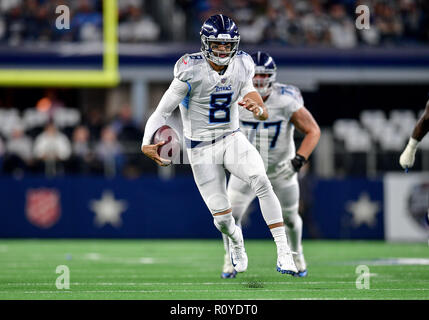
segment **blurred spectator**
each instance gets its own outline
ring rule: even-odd
[[[87,174],[91,172],[92,167],[92,163],[94,160],[94,155],[91,149],[89,139],[89,129],[85,126],[82,125],[75,128],[73,132],[72,143],[72,153],[70,158],[67,164],[67,171],[71,173],[78,173]]]
[[[62,165],[65,160],[69,159],[71,152],[71,145],[69,140],[66,135],[60,132],[56,127],[54,123],[50,122],[45,128],[45,129],[40,135],[36,137],[34,145],[34,154],[36,159],[44,162],[45,168],[45,172],[49,175],[56,175],[59,170],[62,170]]]
[[[400,10],[401,18],[403,22],[403,35],[406,40],[417,41],[423,37],[422,32],[421,26],[423,25],[423,21],[424,17],[423,12],[419,10],[415,1],[411,0],[400,0]]]
[[[330,23],[328,15],[322,10],[321,4],[317,1],[312,1],[311,6],[306,2],[300,2],[296,9],[303,13],[302,23],[304,31],[305,37],[305,42],[309,45],[322,45],[329,44],[330,39],[329,28],[329,23]]]
[[[123,42],[133,42],[150,41],[154,41],[158,40],[161,31],[158,25],[151,16],[145,13],[140,7],[136,6],[130,6],[127,11],[126,18],[120,23],[118,32],[120,41]]]
[[[85,122],[90,132],[90,139],[91,141],[95,141],[100,139],[100,133],[104,124],[104,121],[102,112],[98,109],[91,109],[86,116]]]
[[[236,20],[235,22],[239,25],[240,31],[241,40],[248,43],[260,43],[263,39],[265,29],[268,23],[268,19],[263,15],[259,15],[255,7],[253,6],[249,6],[249,1],[243,0],[236,0],[231,2],[231,9],[233,10]]]
[[[6,12],[12,8],[17,6],[21,4],[22,2],[22,0],[3,0],[1,1],[0,2],[0,12]]]
[[[14,46],[19,45],[23,39],[23,36],[25,28],[25,19],[21,5],[17,5],[12,7],[11,7],[9,11],[5,14],[5,31],[4,35],[7,40],[9,45]]]
[[[335,4],[330,8],[331,21],[329,26],[330,38],[332,43],[334,47],[341,48],[351,48],[357,46],[357,41],[356,28],[354,22],[346,13],[345,7],[341,4]]]
[[[65,107],[64,102],[59,99],[58,99],[56,91],[53,89],[47,89],[44,96],[36,103],[36,109],[40,112],[46,112],[48,113],[50,117],[52,117],[54,113],[58,108],[62,108]]]
[[[23,15],[25,18],[25,24],[24,39],[28,41],[48,41],[51,37],[51,27],[49,22],[50,18],[48,13],[48,9],[45,4],[39,4],[37,0],[26,0],[23,7]]]
[[[396,14],[395,10],[390,3],[390,5],[386,3],[381,2],[376,4],[375,10],[376,14],[376,19],[375,23],[380,33],[381,43],[392,43],[394,44],[398,42],[403,31],[403,25],[400,16]]]
[[[98,142],[95,147],[95,154],[97,159],[103,167],[104,174],[107,176],[113,176],[121,172],[123,164],[124,158],[122,153],[123,151],[121,146],[117,139],[115,132],[110,126],[105,126],[101,133],[101,141]]]
[[[76,11],[72,20],[71,28],[74,32],[74,40],[82,41],[86,42],[91,41],[102,41],[102,13],[95,11],[95,2],[88,0],[79,0],[78,5]]]
[[[46,160],[50,159],[59,160],[66,160],[70,157],[71,153],[71,147],[70,142],[66,136],[57,130],[56,126],[52,123],[49,123],[45,128],[45,130],[36,138],[34,147],[34,151],[35,157],[41,159]]]
[[[118,138],[122,142],[129,142],[139,140],[141,140],[142,130],[136,121],[132,118],[132,110],[130,105],[126,104],[120,110],[118,114],[112,122],[111,127],[114,131]]]
[[[356,32],[362,44],[376,45],[410,43],[429,43],[429,6],[427,1],[418,0],[256,0],[171,0],[169,3],[175,10],[164,10],[165,1],[122,0],[118,3],[119,15],[119,38],[121,42],[144,42],[182,40],[196,40],[203,21],[213,14],[221,13],[229,16],[237,22],[242,38],[242,43],[258,44],[275,42],[295,46],[331,46],[346,48],[357,46]],[[98,0],[1,0],[0,5],[0,40],[4,40],[11,45],[18,45],[25,41],[99,41],[102,37],[102,1]],[[356,17],[355,8],[361,4],[369,6],[371,15],[371,28],[367,30],[356,30],[352,32],[351,27]],[[68,5],[71,11],[72,25],[70,30],[60,30],[53,27],[56,17],[54,7],[59,4]]]
[[[30,138],[24,134],[24,129],[20,126],[16,126],[13,130],[6,144],[3,171],[7,173],[22,173],[31,167],[33,163],[33,149],[32,151],[33,144]]]
[[[76,127],[73,133],[72,147],[72,151],[73,155],[75,155],[83,159],[87,158],[90,154],[91,153],[89,143],[89,131],[87,127],[83,126],[79,126],[77,127]]]

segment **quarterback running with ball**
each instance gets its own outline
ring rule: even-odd
[[[255,87],[261,95],[269,113],[269,119],[255,120],[248,113],[241,109],[239,114],[242,131],[246,133],[250,141],[256,144],[261,153],[265,153],[267,173],[276,194],[280,200],[287,233],[295,264],[298,270],[293,276],[303,277],[308,274],[301,243],[302,229],[302,220],[298,212],[299,200],[299,190],[297,173],[307,160],[319,141],[320,135],[320,128],[310,113],[303,105],[303,99],[300,92],[296,87],[275,82],[276,76],[276,65],[273,59],[268,53],[258,52],[252,55],[255,65],[255,74],[253,81]],[[237,224],[241,226],[242,218],[255,196],[249,184],[231,175],[228,186],[228,196],[231,202],[232,212]],[[234,278],[236,274],[228,258],[229,254],[229,237],[223,237],[226,252],[222,275],[222,278]],[[300,132],[306,134],[297,152],[295,152],[294,131],[295,126]]]
[[[247,53],[238,50],[240,36],[236,24],[225,15],[218,14],[212,16],[204,22],[200,32],[202,46],[200,53],[186,54],[178,60],[174,68],[174,79],[146,124],[141,151],[162,166],[170,164],[157,154],[157,149],[164,143],[151,144],[151,138],[155,131],[162,126],[175,108],[179,105],[184,128],[183,132],[187,147],[187,153],[195,181],[200,193],[212,215],[215,227],[229,238],[231,264],[236,272],[243,272],[247,270],[248,261],[241,229],[236,226],[232,213],[232,207],[227,193],[225,169],[238,178],[246,182],[258,198],[264,219],[272,234],[277,247],[277,271],[294,275],[297,271],[288,242],[283,221],[281,205],[266,174],[262,158],[256,149],[239,129],[239,108],[245,108],[253,120],[266,120],[268,114],[261,97],[253,86],[254,66],[253,60]],[[186,212],[178,214],[178,218],[186,219]]]

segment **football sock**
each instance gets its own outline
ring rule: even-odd
[[[283,222],[283,218],[281,206],[279,200],[274,192],[270,182],[267,176],[260,176],[251,177],[251,186],[258,198],[262,214],[265,221],[267,225]]]
[[[277,248],[284,246],[288,246],[287,238],[285,228],[284,226],[280,226],[282,227],[278,227],[270,229],[272,235],[276,244]]]
[[[218,230],[230,237],[230,238],[234,244],[238,243],[242,240],[238,232],[235,232],[236,228],[238,228],[235,224],[234,217],[233,219],[232,214],[231,212],[226,214],[215,216],[213,216],[214,220],[214,223]]]
[[[297,211],[295,213],[286,217],[285,218],[285,224],[286,226],[288,239],[290,243],[291,250],[294,252],[301,253],[302,251],[302,246],[301,242],[302,234],[302,225],[303,223],[301,218]]]
[[[229,253],[229,239],[227,235],[223,233],[222,234],[223,241],[224,247],[224,249],[226,253]]]

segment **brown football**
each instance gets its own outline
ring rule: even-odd
[[[160,157],[164,159],[171,160],[175,159],[180,153],[180,140],[178,135],[173,128],[167,125],[164,125],[155,131],[155,132],[152,138],[151,144],[156,144],[162,141],[166,141],[165,144],[158,148],[158,153]]]

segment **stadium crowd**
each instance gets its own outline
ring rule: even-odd
[[[67,174],[91,174],[108,176],[123,175],[130,177],[138,175],[145,166],[145,162],[136,163],[144,160],[139,151],[142,133],[140,125],[135,123],[131,116],[131,108],[128,104],[123,105],[113,117],[108,118],[104,116],[102,110],[94,109],[85,114],[77,109],[66,107],[62,101],[55,97],[55,91],[48,90],[48,94],[40,99],[35,107],[22,110],[14,108],[0,108],[0,173],[20,177],[26,173],[53,176]]]
[[[323,46],[345,48],[351,48],[361,45],[392,45],[429,44],[429,2],[424,0],[230,0],[165,0],[161,1],[129,0],[122,0],[117,2],[119,7],[119,38],[122,43],[181,41],[195,42],[199,40],[197,35],[202,22],[212,14],[221,12],[231,17],[238,24],[243,44],[268,44],[275,43],[291,46]],[[26,41],[97,41],[102,39],[102,0],[1,0],[0,5],[0,41],[14,46]],[[69,5],[71,12],[71,28],[67,30],[58,30],[55,26],[55,21],[58,16],[54,8],[61,4]],[[369,30],[357,30],[355,26],[356,7],[361,4],[369,6],[371,15],[371,26]]]

